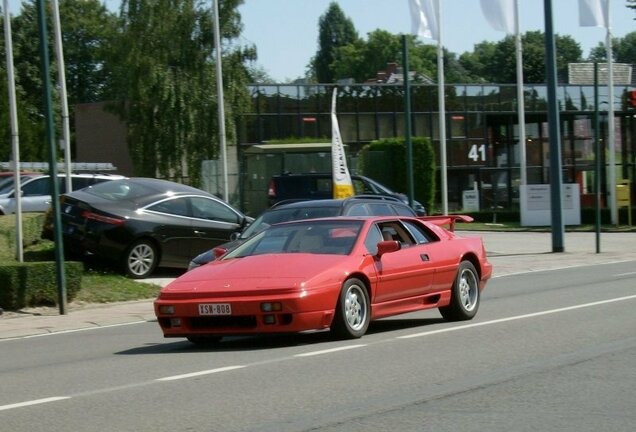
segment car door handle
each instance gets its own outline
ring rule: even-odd
[[[427,254],[420,254],[421,259],[426,262],[430,261],[429,255]]]
[[[203,231],[202,231],[194,230],[194,233],[197,235],[203,235],[207,233]]]

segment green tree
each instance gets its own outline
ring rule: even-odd
[[[354,42],[336,49],[333,63],[331,65],[335,80],[349,78],[353,78],[355,82],[362,82],[375,77],[377,72],[386,69],[388,63],[402,64],[402,35],[397,35],[378,29],[369,33],[367,40],[359,39]],[[435,80],[437,72],[437,52],[435,46],[423,43],[413,36],[409,35],[407,41],[409,48],[409,70],[421,73]],[[449,82],[464,82],[468,77],[463,67],[459,62],[455,54],[445,50],[444,60],[445,76]]]
[[[110,88],[106,62],[106,51],[116,30],[116,17],[105,8],[99,0],[61,0],[59,4],[67,84],[67,99],[70,107],[78,103],[103,100]],[[46,160],[48,150],[42,144],[44,134],[42,80],[41,82],[39,30],[37,23],[37,10],[35,0],[24,1],[20,12],[12,21],[12,27],[17,99],[19,122],[21,159],[26,161],[33,160]],[[51,59],[51,81],[57,83],[57,70],[54,46],[54,37],[51,18],[47,28],[49,52]],[[52,18],[51,2],[47,2],[47,17]],[[71,108],[71,129],[74,125],[73,112]],[[60,101],[57,93],[53,95],[55,101]],[[58,110],[59,102],[53,106]]]
[[[478,77],[485,82],[502,83],[516,83],[515,41],[513,36],[508,36],[498,42],[482,42],[476,45],[473,53],[464,53],[460,58],[461,65],[466,69],[468,74],[474,77]],[[524,81],[528,83],[545,83],[545,44],[543,31],[529,31],[522,36],[523,63]],[[557,68],[558,79],[563,82],[567,80],[568,63],[581,61],[582,51],[579,44],[572,37],[556,35],[555,37]]]
[[[121,9],[121,32],[114,45],[114,92],[117,102],[113,108],[127,124],[129,150],[137,172],[145,176],[181,177],[187,175],[191,184],[198,184],[201,160],[219,158],[216,85],[215,70],[212,53],[214,49],[212,19],[209,2],[201,0],[124,0]],[[249,76],[243,62],[256,56],[254,50],[229,50],[223,47],[224,88],[228,143],[235,141],[235,117],[248,102],[246,85]],[[220,3],[220,17],[221,37],[225,40],[235,38],[240,34],[241,22],[237,9],[243,0],[226,0]]]
[[[343,12],[336,2],[332,2],[329,6],[327,11],[319,19],[318,51],[312,60],[310,68],[318,82],[323,83],[331,83],[335,81],[335,76],[332,67],[336,53],[337,48],[356,42],[358,39],[358,35],[352,22]]]
[[[612,52],[614,61],[620,63],[629,63],[633,64],[636,63],[636,32],[631,32],[620,38],[612,38]],[[606,61],[606,44],[600,41],[599,44],[590,51],[590,56],[587,58],[591,61]]]

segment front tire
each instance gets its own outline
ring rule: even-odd
[[[439,310],[444,319],[451,321],[471,320],[476,314],[479,307],[480,298],[479,281],[479,276],[473,264],[468,261],[461,261],[457,274],[451,290],[451,300],[449,305],[444,307],[440,307]]]
[[[158,252],[156,247],[151,241],[142,239],[135,242],[128,248],[124,258],[124,268],[127,276],[134,279],[142,279],[148,277],[154,270],[158,263]]]
[[[343,285],[341,290],[336,308],[332,331],[340,337],[347,339],[359,338],[365,334],[368,328],[370,321],[370,304],[368,291],[366,285],[359,279],[353,278],[347,280]]]

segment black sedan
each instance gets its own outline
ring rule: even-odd
[[[150,275],[156,267],[169,267],[186,268],[191,259],[209,248],[227,242],[253,220],[213,195],[192,187],[163,180],[144,178],[132,178],[102,183],[61,196],[61,215],[63,235],[66,251],[73,253],[90,253],[122,263],[127,275],[133,278],[144,278]],[[52,237],[50,222],[44,231],[45,237]]]

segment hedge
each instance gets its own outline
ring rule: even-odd
[[[22,222],[22,230],[23,246],[34,244],[41,240],[41,234],[45,216],[43,213],[27,213],[23,215]],[[0,225],[0,237],[1,235],[0,245],[4,246],[6,245],[7,250],[15,250],[16,246],[16,240],[15,215],[2,216],[2,222]]]
[[[390,138],[371,142],[363,147],[359,154],[359,168],[362,173],[384,184],[393,190],[404,193],[408,193],[408,186],[405,138]],[[413,156],[414,198],[424,205],[429,213],[434,206],[436,170],[435,163],[435,154],[432,143],[428,138],[418,137],[412,137]]]
[[[0,265],[0,279],[2,283],[0,287],[0,307],[9,310],[15,310],[29,306],[49,306],[58,304],[58,293],[55,262],[38,262],[12,263]],[[65,274],[67,298],[68,302],[74,299],[81,287],[81,280],[84,269],[81,262],[65,261]]]

